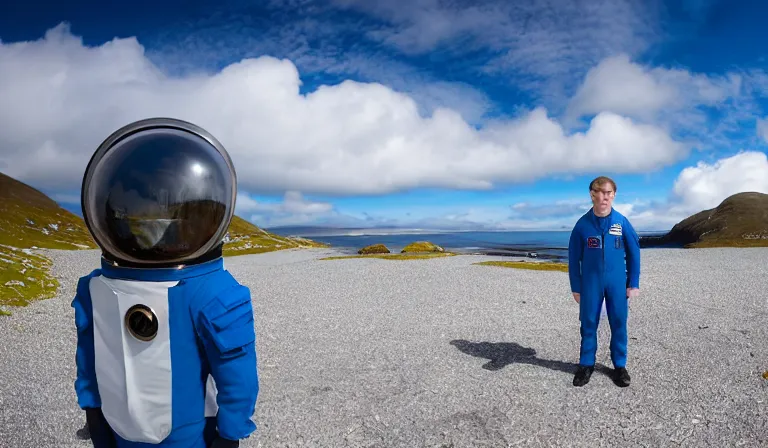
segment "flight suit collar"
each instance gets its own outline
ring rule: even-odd
[[[607,221],[607,225],[604,229],[599,226],[598,218],[594,212],[594,208],[591,208],[589,212],[591,222],[595,230],[602,234],[614,223],[615,215],[614,210],[612,206],[609,214],[605,217]]]

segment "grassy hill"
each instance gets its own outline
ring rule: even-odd
[[[0,172],[0,245],[27,248],[34,246],[42,248],[61,249],[92,249],[97,247],[83,221],[80,217],[60,207],[57,203],[41,192]]]
[[[34,300],[54,297],[59,285],[57,280],[48,274],[51,263],[49,259],[32,250],[38,248],[71,250],[86,249],[98,249],[82,218],[64,209],[46,195],[24,183],[0,173],[0,306],[23,306]],[[230,226],[224,249],[225,256],[244,255],[293,248],[326,247],[326,245],[305,239],[280,237],[235,216]]]
[[[67,249],[93,249],[97,247],[81,218],[62,208],[54,201],[41,192],[0,172],[0,305],[26,305],[29,301],[53,297],[59,285],[57,280],[48,275],[50,260],[31,251],[32,248]]]
[[[674,244],[689,248],[726,247],[768,247],[768,194],[752,192],[733,194],[715,208],[702,211],[687,218],[678,223],[665,235],[660,240],[660,244]]]
[[[296,248],[328,247],[328,245],[297,237],[292,238],[279,236],[260,228],[237,216],[234,216],[229,228],[228,234],[225,238],[224,255],[229,256],[262,253],[278,250]]]

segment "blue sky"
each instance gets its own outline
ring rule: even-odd
[[[70,209],[78,210],[80,179],[91,153],[106,135],[129,121],[159,114],[191,120],[215,134],[231,152],[239,177],[238,214],[262,226],[295,225],[371,226],[388,225],[425,228],[568,229],[589,207],[587,184],[595,175],[608,174],[619,183],[616,205],[641,230],[661,230],[740,191],[768,191],[768,62],[762,46],[768,32],[760,20],[768,14],[765,2],[692,1],[483,1],[391,0],[387,2],[276,0],[257,2],[225,0],[213,2],[127,2],[121,5],[84,1],[73,7],[56,2],[23,3],[0,12],[0,96],[12,99],[0,107],[0,170],[41,189]]]

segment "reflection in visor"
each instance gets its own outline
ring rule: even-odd
[[[129,219],[129,225],[130,233],[135,237],[138,245],[143,249],[150,249],[156,246],[159,241],[163,238],[169,226],[178,220],[170,219]]]

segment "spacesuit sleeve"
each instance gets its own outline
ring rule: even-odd
[[[201,309],[199,319],[199,333],[205,348],[212,375],[216,385],[218,410],[217,423],[219,435],[225,439],[236,440],[248,437],[257,427],[252,420],[259,389],[256,357],[254,320],[250,292],[248,288],[238,283],[222,291]]]
[[[624,231],[623,233],[625,242],[627,265],[627,271],[628,275],[627,282],[627,287],[632,288],[639,288],[640,266],[640,250],[639,237],[629,220],[625,219],[624,222]]]
[[[95,369],[94,338],[91,300],[89,288],[89,283],[94,273],[79,279],[75,296],[71,305],[74,309],[75,319],[75,325],[77,333],[76,360],[76,378],[74,383],[78,404],[81,409],[102,407],[97,385]]]
[[[577,224],[572,231],[569,242],[568,253],[568,268],[570,285],[572,293],[581,293],[581,263],[583,251],[583,243]]]

